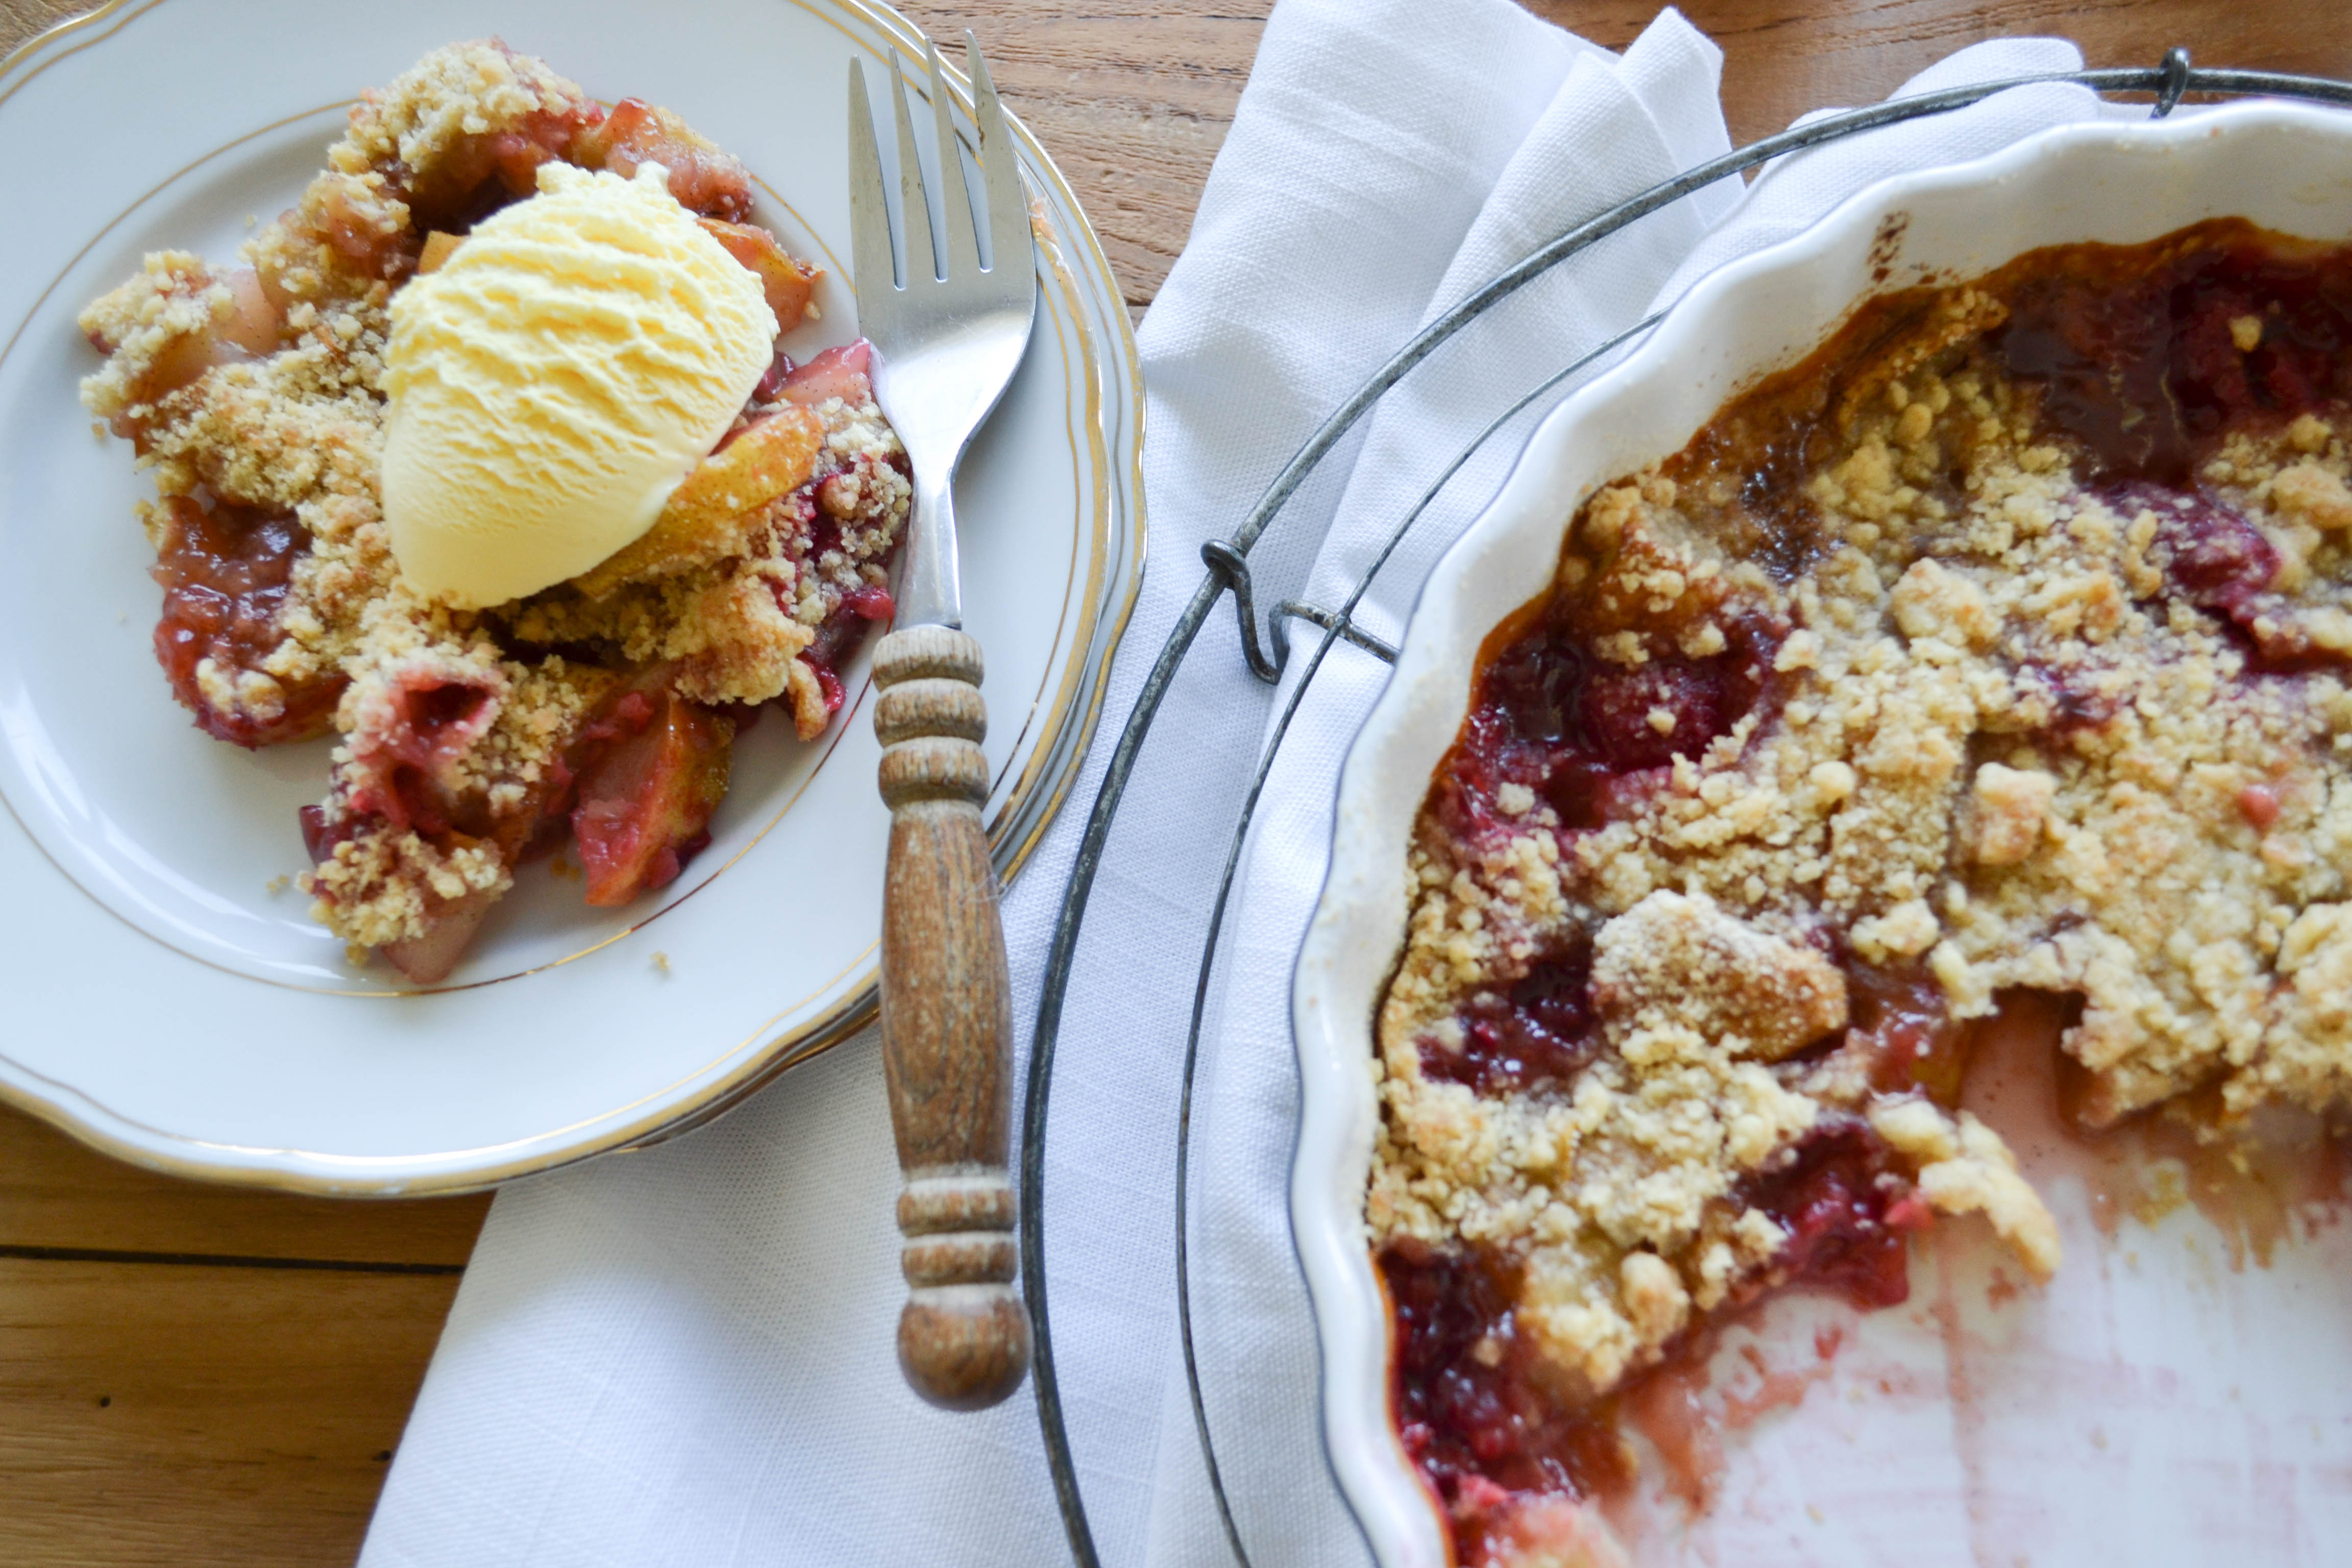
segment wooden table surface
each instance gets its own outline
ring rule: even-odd
[[[351,1562],[488,1200],[336,1204],[184,1184],[116,1164],[26,1117],[0,1109],[0,1562],[13,1568],[332,1564]],[[1200,190],[1245,79],[1268,0],[920,0],[901,7],[935,35],[972,27],[986,45],[1002,89],[1073,179],[1136,309],[1147,307],[1183,242]],[[1811,106],[1871,100],[1953,47],[2000,33],[2070,33],[2095,65],[2154,63],[2170,44],[2189,43],[2200,61],[2352,76],[2352,12],[2337,0],[1685,0],[1685,12],[1726,47],[1725,98],[1736,142],[1770,132]],[[1610,47],[1628,43],[1656,10],[1651,0],[1527,0],[1532,9]],[[82,7],[47,0],[0,0],[0,50]],[[562,58],[559,39],[523,42]]]

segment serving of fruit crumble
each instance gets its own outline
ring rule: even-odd
[[[1906,1238],[1947,1215],[1979,1215],[2034,1277],[2059,1267],[2058,1229],[1997,1131],[1958,1107],[1979,1029],[2021,992],[2061,998],[2065,1110],[2083,1130],[2163,1115],[2219,1141],[2259,1113],[2328,1125],[2352,1098],[2352,252],[2216,220],[2146,245],[2038,250],[1977,281],[1879,295],[1805,362],[1734,399],[1675,457],[1601,488],[1574,515],[1552,584],[1485,643],[1467,718],[1432,784],[1411,842],[1409,936],[1377,1017],[1381,1115],[1366,1215],[1393,1315],[1394,1417],[1467,1563],[1549,1562],[1583,1531],[1576,1503],[1623,1486],[1632,1463],[1612,1405],[1633,1379],[1697,1345],[1706,1326],[1782,1287],[1831,1289],[1868,1308],[1906,1299]]]
[[[654,181],[754,283],[779,338],[810,318],[818,273],[754,223],[751,174],[669,111],[630,98],[607,110],[541,62],[492,41],[441,48],[351,110],[350,127],[296,205],[256,233],[234,268],[170,250],[84,310],[79,321],[105,363],[83,383],[83,399],[152,473],[158,498],[140,509],[164,594],[154,648],[174,694],[208,734],[249,748],[337,735],[325,799],[301,815],[314,914],[355,949],[376,949],[413,981],[446,976],[524,858],[575,843],[592,905],[618,905],[669,881],[707,841],[737,731],[772,702],[811,740],[844,701],[838,668],[892,607],[887,584],[909,497],[905,456],[873,400],[862,342],[795,363],[779,351],[711,447],[656,499],[659,513],[628,544],[564,581],[492,605],[424,591],[402,573],[385,516],[387,411],[394,405],[397,303],[420,277],[463,266],[476,227],[530,198]],[[535,480],[526,468],[508,476],[523,494]]]

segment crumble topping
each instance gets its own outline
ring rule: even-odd
[[[1724,913],[1705,895],[1687,897],[1661,889],[1600,929],[1591,984],[1596,1008],[1604,1019],[1641,1026],[1676,1022],[1722,1044],[1735,1057],[1772,1062],[1843,1026],[1850,1016],[1845,977],[1821,954],[1771,936]]]
[[[328,162],[333,173],[362,179],[395,169],[441,172],[471,156],[478,139],[506,132],[540,119],[564,120],[586,114],[593,100],[535,57],[518,56],[494,44],[473,42],[436,49],[383,89],[363,93],[345,138],[329,150]]]
[[[712,547],[716,560],[677,555],[600,596],[579,588],[559,589],[524,603],[513,622],[520,636],[538,644],[607,642],[633,662],[669,661],[680,693],[702,702],[755,704],[787,697],[802,739],[822,732],[831,712],[814,680],[792,684],[795,661],[846,596],[887,589],[888,565],[912,497],[900,447],[870,398],[853,404],[836,396],[810,410],[822,427],[821,483],[796,489],[737,520],[740,533]]]
[[[658,163],[673,195],[761,281],[783,331],[809,315],[815,273],[752,226],[749,174],[669,111],[627,99],[610,111],[542,62],[491,40],[443,47],[360,104],[299,202],[247,241],[238,268],[169,250],[84,310],[79,322],[105,361],[82,384],[84,404],[133,446],[159,496],[140,509],[166,596],[155,645],[176,694],[210,734],[251,747],[338,731],[328,797],[304,815],[315,915],[358,950],[383,948],[415,979],[444,973],[520,858],[559,839],[568,814],[591,859],[590,900],[613,903],[669,879],[705,839],[735,730],[762,703],[782,700],[803,739],[821,732],[843,698],[835,668],[890,607],[887,575],[911,497],[903,451],[873,401],[863,344],[827,352],[802,367],[780,357],[729,436],[680,489],[703,500],[676,550],[623,554],[573,583],[485,612],[457,612],[425,601],[399,578],[379,505],[385,346],[393,293],[492,211],[535,190],[539,165],[555,159],[624,174]],[[756,498],[696,479],[775,448]],[[797,420],[811,438],[778,447],[772,433]]]
[[[1436,777],[1411,844],[1409,935],[1377,1020],[1382,1112],[1366,1217],[1400,1310],[1401,1379],[1440,1378],[1401,1407],[1405,1441],[1445,1498],[1466,1563],[1530,1497],[1608,1484],[1570,1425],[1486,1439],[1443,1380],[1510,1377],[1573,1412],[1664,1356],[1709,1314],[1792,1279],[1832,1285],[1874,1306],[1904,1299],[1904,1236],[1937,1215],[1980,1215],[2037,1279],[2059,1266],[2056,1227],[1996,1131],[1955,1108],[1970,1029],[2015,989],[2062,994],[2079,1010],[2063,1037],[2074,1116],[2090,1128],[2164,1105],[2217,1135],[2273,1102],[2324,1117],[2352,1102],[2352,256],[2221,221],[2145,247],[2039,252],[1978,283],[1874,300],[1815,356],[1737,399],[1676,458],[1599,489],[1571,520],[1552,590],[1490,638],[1463,734]],[[1479,1373],[1433,1327],[1473,1277],[1490,1297]],[[1526,1468],[1545,1443],[1570,1482]]]

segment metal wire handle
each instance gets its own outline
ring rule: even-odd
[[[1451,479],[1493,437],[1541,397],[1657,325],[1664,312],[1647,318],[1548,378],[1495,419],[1460,452],[1404,517],[1337,612],[1285,599],[1269,620],[1270,659],[1259,643],[1246,554],[1307,478],[1389,389],[1469,323],[1548,270],[1638,220],[1714,184],[1787,154],[1882,127],[1957,110],[2017,87],[2054,84],[2154,94],[2153,118],[2168,117],[2188,93],[2275,96],[2352,107],[2352,82],[2273,72],[2194,68],[2185,48],[2175,47],[2158,66],[2038,74],[1956,88],[1832,114],[1713,159],[1611,207],[1554,238],[1465,298],[1406,343],[1308,437],[1228,540],[1202,547],[1208,573],[1162,646],[1114,747],[1078,847],[1049,948],[1033,1041],[1021,1160],[1021,1268],[1034,1337],[1034,1379],[1046,1457],[1073,1557],[1080,1568],[1100,1568],[1069,1447],[1053,1352],[1045,1259],[1044,1175],[1053,1068],[1072,961],[1108,834],[1150,726],[1195,638],[1225,590],[1234,591],[1244,658],[1258,679],[1276,683],[1287,660],[1286,619],[1304,617],[1324,631],[1276,722],[1238,816],[1206,935],[1185,1049],[1178,1123],[1176,1254],[1180,1330],[1196,1433],[1220,1519],[1236,1563],[1249,1563],[1223,1483],[1201,1390],[1191,1319],[1187,1236],[1190,1119],[1200,1037],[1222,925],[1250,822],[1280,747],[1315,676],[1341,639],[1393,663],[1396,650],[1356,627],[1349,617],[1396,549]]]

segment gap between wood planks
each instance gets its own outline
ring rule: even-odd
[[[89,1248],[0,1244],[0,1259],[159,1265],[163,1266],[302,1269],[360,1273],[457,1276],[464,1273],[464,1264],[368,1261],[283,1257],[160,1253]]]

